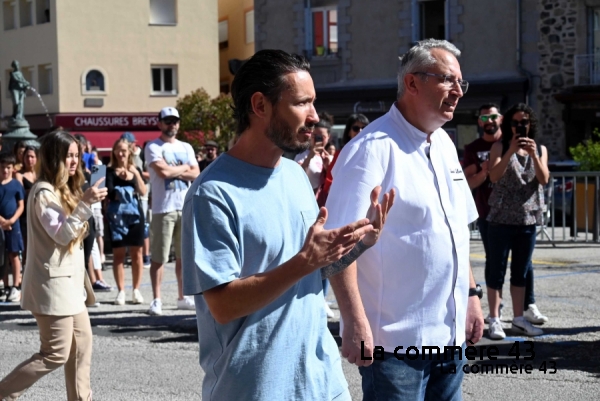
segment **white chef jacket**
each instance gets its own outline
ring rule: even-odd
[[[378,243],[363,254],[358,260],[358,286],[372,331],[375,345],[383,346],[386,352],[394,352],[395,347],[447,346],[460,345],[465,341],[465,327],[469,282],[469,234],[468,224],[478,217],[473,198],[459,162],[454,144],[446,132],[440,128],[431,134],[431,143],[427,143],[427,135],[407,122],[394,104],[389,112],[369,125],[343,148],[332,172],[333,182],[326,205],[329,212],[326,228],[336,228],[365,217],[370,204],[370,192],[376,185],[382,185],[382,194],[395,187],[396,198]]]

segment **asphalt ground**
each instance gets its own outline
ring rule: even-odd
[[[477,350],[494,345],[498,350],[498,360],[492,361],[485,356],[488,348],[484,349],[484,360],[471,361],[470,373],[465,375],[463,390],[464,400],[600,400],[600,290],[600,244],[562,243],[555,248],[548,244],[539,244],[534,254],[536,304],[551,321],[541,327],[546,331],[543,336],[531,339],[516,336],[509,330],[512,312],[507,284],[504,291],[506,297],[503,322],[508,337],[503,341],[495,341],[485,338],[477,345]],[[151,296],[149,272],[145,269],[142,289],[146,304],[138,306],[130,304],[131,290],[127,291],[128,303],[123,306],[111,305],[117,292],[98,293],[99,307],[89,309],[94,335],[94,353],[92,369],[92,384],[95,400],[200,400],[203,373],[199,366],[196,321],[193,311],[176,311],[176,285],[173,263],[167,265],[163,285],[163,317],[151,317],[145,314]],[[16,304],[0,304],[0,378],[38,349],[39,343],[36,324],[29,312],[23,311]],[[40,379],[20,400],[60,400],[66,398],[63,371],[56,371]],[[484,284],[484,253],[480,241],[474,240],[472,244],[471,259],[477,283]],[[344,361],[343,366],[353,399],[362,400],[361,380],[356,367]],[[339,342],[339,313],[332,293],[328,297],[337,316],[329,321],[330,330]],[[507,374],[502,365],[510,366],[514,363],[523,367]],[[523,360],[530,350],[529,339],[536,356],[531,360]],[[110,269],[104,273],[107,282],[114,284]],[[520,345],[520,360],[515,357],[515,342]],[[484,315],[488,312],[484,295],[483,303]],[[126,278],[130,284],[131,272],[127,268]],[[528,375],[525,366],[529,364],[531,368]]]

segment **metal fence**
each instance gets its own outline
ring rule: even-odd
[[[546,224],[551,241],[567,241],[600,242],[600,211],[598,207],[600,188],[600,172],[552,172],[547,194],[548,217]]]
[[[576,86],[583,85],[596,85],[600,84],[600,55],[596,54],[583,54],[581,55],[576,55],[574,59],[575,73],[574,82]]]
[[[558,242],[593,242],[600,243],[600,210],[599,206],[600,196],[600,172],[552,172],[549,183],[545,189],[545,207],[543,217],[543,223],[538,229],[538,237],[542,240],[546,240],[554,244]],[[480,238],[475,222],[471,227],[471,238],[476,240]]]

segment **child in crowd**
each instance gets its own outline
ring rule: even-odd
[[[0,225],[4,234],[4,247],[5,255],[4,262],[12,266],[13,286],[8,291],[8,269],[6,269],[3,278],[5,291],[7,291],[6,298],[6,302],[19,302],[21,297],[21,263],[19,254],[24,248],[19,219],[24,209],[24,201],[25,195],[23,187],[19,181],[13,178],[13,171],[16,161],[14,155],[6,153],[0,155]]]

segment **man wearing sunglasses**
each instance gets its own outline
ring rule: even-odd
[[[149,166],[150,180],[152,191],[152,216],[151,229],[152,233],[151,250],[151,264],[150,271],[153,294],[153,300],[148,311],[149,315],[162,315],[161,286],[164,264],[168,262],[171,244],[174,241],[178,294],[177,309],[195,310],[193,297],[184,297],[182,287],[181,246],[181,219],[184,199],[191,182],[199,175],[199,169],[193,148],[189,144],[176,139],[180,119],[178,111],[172,107],[165,107],[160,112],[158,126],[161,132],[160,137],[147,144],[145,151],[145,158]]]
[[[463,166],[465,175],[470,188],[473,190],[475,201],[479,215],[478,224],[485,250],[487,251],[487,221],[485,220],[489,211],[488,200],[492,190],[492,185],[489,179],[489,155],[492,145],[496,142],[501,139],[502,134],[500,127],[502,120],[502,116],[499,111],[499,107],[493,103],[488,103],[480,106],[478,120],[478,125],[483,133],[481,137],[465,146]]]

